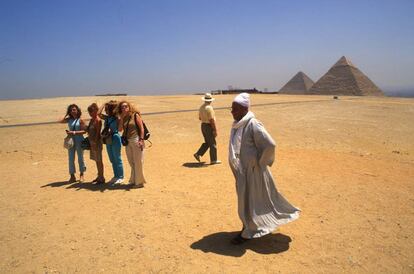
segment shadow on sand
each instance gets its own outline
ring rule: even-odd
[[[182,166],[189,168],[199,168],[206,167],[209,165],[205,163],[207,162],[186,162],[188,163],[184,163]]]
[[[211,252],[218,254],[227,256],[240,257],[246,253],[246,250],[250,250],[262,254],[276,254],[287,251],[289,248],[289,244],[292,239],[288,236],[280,233],[276,234],[270,234],[260,238],[251,240],[239,245],[234,245],[229,242],[240,232],[236,232],[219,232],[204,237],[191,245],[190,248],[200,250],[206,253]]]
[[[66,186],[66,189],[73,189],[77,190],[84,189],[92,191],[99,191],[103,192],[106,190],[123,190],[128,191],[134,188],[130,185],[115,185],[115,186],[108,183],[102,184],[97,185],[91,182],[80,182],[70,183],[66,181],[63,182],[57,182],[49,183],[45,185],[41,186],[41,188],[50,187],[62,187]]]

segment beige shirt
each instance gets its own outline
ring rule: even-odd
[[[129,139],[138,137],[137,127],[134,120],[135,116],[135,113],[129,116],[125,117],[124,116],[123,125],[123,130],[126,131],[127,129],[127,136],[125,136]],[[128,121],[129,119],[129,123]]]
[[[210,124],[210,120],[213,119],[215,120],[215,114],[212,106],[211,105],[211,104],[204,103],[199,109],[199,117],[202,123],[206,123]]]

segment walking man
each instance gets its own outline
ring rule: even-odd
[[[210,93],[206,93],[202,98],[204,102],[199,109],[199,119],[201,122],[201,129],[204,139],[204,143],[200,147],[198,151],[194,155],[195,159],[200,163],[200,157],[202,157],[209,148],[210,150],[210,164],[219,164],[222,162],[219,160],[217,160],[217,147],[215,138],[217,137],[217,133],[216,120],[214,110],[211,104],[215,99],[211,95]]]
[[[229,148],[229,163],[236,180],[236,188],[238,199],[238,213],[243,225],[241,232],[232,241],[233,244],[241,244],[249,239],[261,237],[272,232],[279,226],[295,220],[299,217],[300,210],[289,203],[277,190],[271,173],[268,167],[273,164],[275,157],[275,142],[266,130],[261,122],[256,119],[253,113],[249,111],[250,101],[250,96],[246,93],[241,93],[233,100],[231,111],[234,121],[231,130]]]

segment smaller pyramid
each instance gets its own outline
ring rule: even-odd
[[[309,89],[311,88],[314,83],[306,74],[301,71],[300,71],[279,90],[280,95],[281,94],[306,94]]]
[[[364,74],[348,59],[343,55],[329,70],[326,74],[321,77],[312,87],[307,94],[332,95],[339,95],[362,96],[366,95],[373,96],[384,96],[384,93]]]

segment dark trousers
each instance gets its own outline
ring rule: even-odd
[[[215,138],[213,134],[213,130],[210,124],[205,123],[201,123],[201,130],[204,138],[204,142],[200,147],[196,154],[203,156],[208,149],[210,148],[210,161],[213,162],[217,160],[217,149],[216,142]]]

